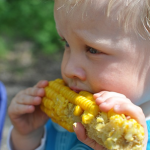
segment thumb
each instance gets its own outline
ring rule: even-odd
[[[73,126],[74,132],[75,132],[78,139],[79,140],[83,143],[87,145],[93,149],[96,150],[105,150],[103,149],[107,150],[105,148],[100,145],[94,140],[88,137],[86,133],[86,131],[83,125],[79,122],[78,123],[74,123]]]
[[[85,129],[83,125],[79,122],[78,123],[74,123],[73,126],[74,132],[76,133],[78,140],[82,141],[86,141],[88,137],[87,137]]]

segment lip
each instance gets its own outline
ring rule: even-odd
[[[75,87],[70,87],[70,89],[77,93],[78,93],[83,90],[80,89]]]

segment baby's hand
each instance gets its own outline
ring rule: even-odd
[[[47,115],[41,111],[40,106],[42,98],[45,94],[44,87],[46,87],[48,85],[48,81],[43,80],[43,81],[38,82],[35,86],[22,91],[17,94],[12,100],[10,105],[8,109],[8,113],[15,130],[17,130],[20,134],[25,135],[26,135],[39,128],[40,127],[42,127],[48,119]]]
[[[112,107],[114,111],[115,112],[119,114],[125,114],[129,119],[130,117],[134,119],[144,127],[145,133],[144,145],[146,146],[148,137],[147,132],[147,128],[145,118],[145,116],[142,110],[139,106],[137,106],[131,102],[127,97],[122,94],[116,93],[117,92],[112,92],[102,91],[102,92],[94,94],[94,96],[95,100],[101,111],[108,112]],[[89,146],[95,150],[102,150],[106,149],[104,148],[97,143],[93,140],[88,137],[87,136],[85,133],[85,129],[84,129],[82,124],[80,123],[78,123],[76,127],[77,128],[74,128],[75,131],[79,140]],[[146,150],[146,147],[144,147],[143,150]]]
[[[108,112],[112,107],[114,111],[119,114],[126,114],[124,115],[129,116],[134,119],[143,126],[144,126],[143,122],[145,122],[145,117],[143,112],[141,108],[138,106],[132,103],[131,100],[130,100],[124,95],[119,93],[113,92],[102,91],[102,92],[95,94],[94,95],[95,100],[100,109],[101,110],[105,112]]]

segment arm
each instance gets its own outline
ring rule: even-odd
[[[144,127],[145,133],[145,138],[143,142],[144,145],[143,150],[146,150],[148,136],[147,132],[147,128],[145,118],[145,116],[141,108],[135,105],[128,99],[123,95],[118,93],[112,92],[103,91],[103,92],[98,93],[94,95],[94,97],[96,100],[96,102],[99,106],[100,110],[104,111],[105,112],[109,111],[112,107],[114,111],[119,114],[125,114],[126,116],[130,116],[130,117],[135,119],[136,120]],[[82,125],[83,124],[77,123],[76,127],[74,127],[74,132],[75,130],[78,139],[82,142],[94,149],[97,150],[105,150],[99,145],[93,140],[92,140],[86,135],[85,130]]]
[[[40,146],[42,137],[43,137],[44,132],[44,128],[42,127],[38,129],[29,134],[25,135],[20,134],[14,127],[12,131],[11,138],[12,146],[13,150],[24,150],[26,149],[31,150],[29,149],[33,150]]]
[[[47,135],[47,131],[45,126],[44,128],[44,135],[42,139],[41,138],[40,146],[35,149],[36,150],[45,150],[45,144]],[[7,146],[8,150],[13,150],[14,149],[12,145],[11,136],[12,131],[13,127],[12,125],[11,128],[10,127],[9,132],[7,138]]]
[[[45,95],[44,88],[44,87],[48,85],[48,81],[41,81],[34,86],[35,87],[29,88],[20,92],[15,96],[10,105],[8,111],[9,116],[14,127],[11,135],[12,146],[14,150],[24,150],[28,149],[29,150],[33,150],[37,148],[40,145],[42,137],[43,137],[44,133],[44,125],[48,119],[48,117],[41,111],[40,106],[42,97]]]

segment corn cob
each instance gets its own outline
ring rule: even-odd
[[[62,79],[57,79],[49,82],[49,86],[45,87],[45,96],[42,100],[41,108],[53,121],[66,129],[71,132],[73,132],[73,123],[77,122],[81,122],[84,126],[86,130],[88,136],[93,139],[98,143],[108,149],[113,150],[130,150],[128,149],[137,150],[142,150],[143,145],[144,133],[144,128],[133,119],[126,119],[125,114],[117,114],[111,109],[108,113],[100,111],[98,106],[96,104],[91,93],[82,90],[79,94],[73,91],[68,87],[67,87]]]

